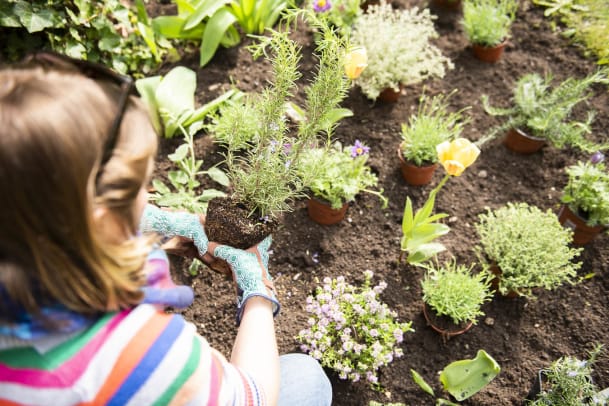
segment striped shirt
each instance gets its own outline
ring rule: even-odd
[[[53,346],[42,351],[33,346],[16,346],[0,350],[0,406],[21,404],[40,405],[251,405],[265,404],[263,391],[248,375],[231,364],[218,352],[210,347],[206,340],[197,334],[194,326],[177,314],[167,314],[152,305],[143,304],[128,310],[107,314],[84,330],[55,341]]]

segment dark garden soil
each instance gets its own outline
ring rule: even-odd
[[[511,39],[501,60],[493,65],[472,58],[472,50],[458,22],[459,11],[437,14],[438,45],[456,66],[443,78],[408,87],[396,104],[372,104],[354,87],[343,105],[355,112],[353,117],[343,120],[335,137],[346,145],[358,139],[371,147],[370,162],[391,204],[383,211],[374,196],[362,194],[349,207],[346,220],[336,226],[321,226],[308,219],[304,201],[298,201],[282,227],[275,233],[270,266],[283,308],[275,327],[281,353],[299,351],[295,337],[306,324],[305,299],[324,277],[344,275],[350,283],[362,282],[364,269],[375,271],[375,281],[383,279],[389,284],[381,299],[398,312],[400,321],[412,321],[416,332],[406,334],[403,346],[405,356],[381,370],[380,383],[385,391],[374,391],[364,383],[351,384],[328,370],[334,388],[334,405],[368,405],[369,401],[400,402],[410,405],[433,405],[436,400],[422,391],[410,378],[410,368],[417,370],[445,398],[437,372],[454,360],[474,357],[478,349],[484,349],[500,363],[502,371],[490,385],[463,403],[467,405],[521,405],[537,371],[564,354],[584,358],[594,342],[607,344],[609,299],[609,236],[601,236],[585,247],[580,275],[595,274],[577,285],[539,293],[537,300],[497,298],[483,307],[485,315],[469,332],[446,341],[426,324],[421,309],[420,269],[399,262],[402,211],[407,195],[418,208],[443,175],[441,167],[428,187],[409,187],[401,178],[396,150],[400,140],[400,127],[417,107],[417,99],[425,86],[429,95],[460,89],[451,101],[455,110],[471,105],[472,122],[462,135],[475,141],[500,121],[484,113],[480,101],[481,94],[488,94],[493,105],[507,106],[515,80],[525,73],[553,73],[557,81],[572,76],[582,77],[595,69],[594,61],[584,58],[581,51],[554,32],[540,9],[525,1],[521,5]],[[474,248],[478,241],[474,226],[480,213],[508,202],[524,202],[557,212],[566,177],[564,167],[588,156],[575,150],[546,147],[540,152],[527,156],[510,153],[498,138],[484,145],[479,160],[460,177],[451,179],[438,195],[436,211],[448,213],[451,232],[441,240],[448,248],[441,258],[455,257],[462,264],[476,263]],[[228,356],[235,336],[235,304],[233,282],[206,268],[196,277],[188,276],[186,262],[175,257],[173,270],[176,280],[192,285],[196,292],[195,303],[183,313],[215,347]],[[198,70],[198,53],[186,55],[180,63],[198,71],[199,102],[207,102],[229,88],[231,82],[244,91],[260,91],[269,77],[269,65],[263,60],[253,61],[243,44],[236,48],[220,50],[208,66]],[[596,138],[606,137],[609,126],[609,95],[606,88],[597,87],[590,103],[599,113],[593,127]],[[303,47],[302,69],[305,83],[314,68],[312,34],[301,24],[295,36]],[[197,152],[209,167],[223,158],[208,134],[197,138]],[[609,347],[595,366],[594,380],[601,388],[609,386]],[[157,176],[163,176],[170,166],[166,157],[181,141],[162,139]],[[425,0],[397,1],[395,7],[426,6]]]

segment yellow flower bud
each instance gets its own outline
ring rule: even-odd
[[[348,78],[352,80],[358,78],[367,65],[367,53],[365,48],[361,47],[358,47],[353,49],[345,55],[344,63],[345,73]]]
[[[452,176],[460,176],[466,168],[473,164],[480,153],[479,148],[465,138],[459,138],[452,141],[453,142],[446,141],[436,146],[437,154],[439,162],[442,164],[448,174]]]

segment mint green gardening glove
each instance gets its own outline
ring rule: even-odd
[[[151,204],[147,204],[144,210],[140,224],[140,230],[142,233],[155,232],[165,237],[172,238],[177,236],[186,238],[192,240],[201,257],[206,254],[208,247],[208,239],[201,222],[199,215],[183,212],[175,212],[163,210]]]
[[[217,246],[214,250],[214,256],[225,260],[229,265],[233,272],[233,276],[237,285],[237,325],[240,324],[245,304],[249,298],[256,296],[262,297],[272,302],[273,306],[273,316],[277,315],[280,309],[272,279],[268,271],[268,265],[269,257],[268,250],[272,242],[272,238],[270,235],[256,246],[257,253],[250,252],[223,245]]]

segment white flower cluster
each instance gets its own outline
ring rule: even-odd
[[[403,334],[411,330],[411,323],[397,323],[395,312],[389,309],[387,305],[379,301],[379,294],[388,286],[384,281],[373,287],[369,286],[374,273],[366,270],[364,284],[360,289],[346,283],[344,277],[340,276],[335,279],[325,278],[323,287],[318,287],[314,296],[307,297],[306,311],[312,315],[308,320],[308,328],[301,330],[297,339],[302,343],[301,349],[320,361],[322,365],[338,372],[340,379],[348,379],[354,382],[364,379],[373,385],[378,382],[377,369],[388,364],[394,359],[403,355],[402,349],[398,346],[403,340]]]
[[[356,20],[352,34],[351,40],[354,45],[363,47],[367,50],[368,62],[367,66],[355,83],[361,87],[363,93],[370,99],[375,100],[383,89],[389,88],[398,89],[400,84],[405,85],[418,83],[429,77],[435,76],[443,78],[446,69],[452,69],[453,65],[449,58],[442,55],[441,50],[432,44],[430,40],[439,36],[433,25],[433,18],[428,9],[419,10],[418,8],[399,10],[394,10],[390,4],[382,2],[377,6],[371,6],[366,14],[359,16]]]

